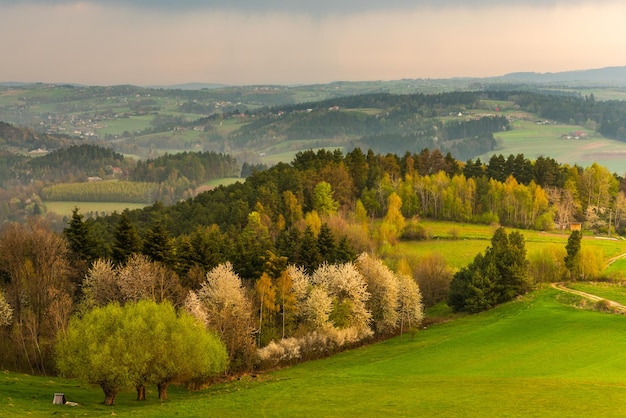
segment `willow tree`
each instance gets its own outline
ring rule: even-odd
[[[82,316],[73,317],[65,334],[60,337],[56,349],[57,366],[61,374],[101,386],[105,396],[104,405],[113,405],[117,394],[122,388],[137,387],[139,399],[145,399],[145,384],[152,383],[158,386],[159,396],[162,400],[167,398],[167,387],[172,382],[207,377],[225,370],[228,361],[225,348],[215,335],[207,332],[202,325],[186,313],[177,314],[170,303],[157,303],[145,300],[137,303],[128,303],[123,306],[111,304],[93,309]]]

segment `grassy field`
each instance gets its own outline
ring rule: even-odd
[[[483,314],[459,317],[417,332],[337,355],[330,358],[213,386],[200,392],[189,392],[175,388],[170,389],[170,400],[162,403],[155,399],[154,387],[148,394],[149,401],[138,403],[131,389],[120,393],[113,408],[101,406],[103,392],[72,380],[34,377],[9,373],[0,374],[0,398],[3,416],[106,416],[111,415],[145,417],[151,416],[290,417],[298,416],[317,417],[437,416],[446,417],[483,417],[487,416],[536,417],[625,416],[626,407],[623,401],[626,392],[626,336],[623,316],[583,310],[571,306],[576,298],[553,289],[545,289]],[[52,405],[54,392],[64,392],[67,400],[80,403],[76,407]]]
[[[496,228],[493,226],[424,220],[419,222],[426,230],[430,239],[422,241],[401,242],[395,251],[396,254],[405,254],[410,257],[420,257],[430,253],[440,253],[452,268],[458,269],[470,263],[479,252],[483,252],[490,245],[490,241]],[[569,237],[569,232],[544,233],[540,231],[522,230],[516,230],[524,234],[527,252],[540,251],[544,246],[555,245],[565,246]],[[613,257],[626,253],[626,241],[620,240],[612,240],[589,236],[584,236],[582,245],[594,247],[601,250],[606,261]],[[621,266],[626,268],[626,263],[612,266],[610,271],[617,271]],[[517,229],[506,228],[509,233]]]
[[[125,118],[120,118],[107,121],[105,127],[98,129],[96,133],[103,136],[107,134],[116,135],[121,135],[124,131],[133,132],[139,131],[151,127],[150,122],[154,119],[154,115],[145,115],[143,116],[132,116]]]
[[[611,264],[607,269],[607,274],[621,278],[623,281],[626,277],[626,259],[620,259]]]
[[[493,151],[478,157],[486,163],[492,154],[515,155],[522,153],[526,157],[533,160],[542,155],[551,157],[561,163],[577,164],[585,168],[596,162],[606,167],[611,171],[620,174],[626,173],[626,143],[601,137],[600,135],[580,126],[555,124],[540,125],[531,120],[519,120],[512,123],[512,130],[495,134],[498,144],[497,148]],[[561,139],[561,135],[576,131],[586,131],[589,135],[588,139]]]
[[[102,215],[103,213],[110,214],[116,211],[120,213],[126,209],[132,210],[144,208],[147,204],[120,202],[73,202],[55,201],[53,202],[45,202],[46,212],[53,212],[63,216],[71,216],[73,208],[78,206],[80,214],[84,214],[92,212],[97,212]]]

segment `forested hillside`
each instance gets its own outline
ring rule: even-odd
[[[290,164],[279,164],[263,172],[256,172],[243,183],[222,187],[169,207],[158,204],[144,210],[126,213],[137,229],[145,234],[156,219],[170,238],[191,239],[200,227],[212,228],[211,246],[218,247],[210,258],[231,261],[236,271],[244,277],[256,278],[260,274],[268,251],[313,270],[322,259],[306,245],[329,226],[341,258],[372,248],[371,240],[392,243],[404,237],[420,237],[418,218],[425,217],[435,219],[483,223],[544,230],[569,227],[570,222],[583,220],[590,229],[623,231],[626,206],[623,189],[626,183],[600,166],[581,167],[562,165],[549,157],[531,161],[522,156],[495,156],[486,164],[479,161],[463,164],[436,151],[398,156],[377,154],[356,149],[345,155],[338,151],[303,152]],[[101,234],[101,254],[109,253],[119,215],[91,221]],[[401,216],[403,225],[369,234],[355,225],[366,225],[370,219],[387,219]]]
[[[24,221],[29,215],[44,213],[43,200],[83,202],[132,202],[150,204],[158,201],[170,204],[195,195],[197,189],[213,179],[228,177],[239,177],[241,166],[236,160],[227,155],[210,152],[191,152],[165,155],[157,158],[138,162],[110,149],[90,144],[81,144],[58,149],[39,156],[28,156],[0,150],[0,194],[3,198],[0,203],[0,220]],[[28,135],[29,129],[12,127],[12,131]]]

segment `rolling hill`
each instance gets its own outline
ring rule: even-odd
[[[131,414],[135,416],[203,416],[212,415],[226,417],[340,416],[345,417],[404,416],[435,416],[458,417],[499,416],[519,417],[620,416],[625,414],[623,372],[626,368],[626,336],[623,331],[623,316],[582,309],[580,299],[553,289],[545,289],[482,314],[455,318],[420,331],[309,363],[217,384],[196,393],[172,388],[169,402],[159,402],[150,387],[147,402],[138,403],[132,390],[121,393],[114,409],[101,405],[102,392],[69,379],[43,378],[7,373],[0,377],[0,398],[5,416],[45,416],[55,413],[96,416]],[[64,392],[67,400],[79,403],[76,407],[51,405],[54,392]]]

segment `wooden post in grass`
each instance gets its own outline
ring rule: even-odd
[[[54,396],[53,400],[53,404],[63,405],[66,403],[66,399],[65,398],[64,393],[55,393]]]

